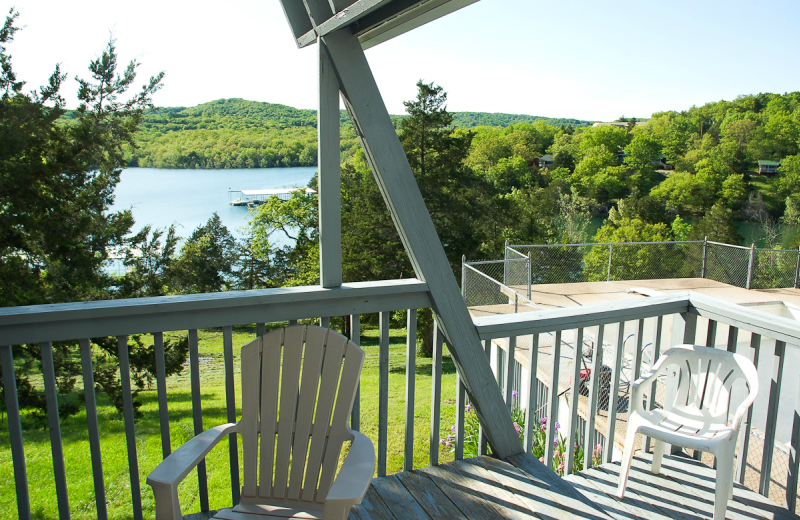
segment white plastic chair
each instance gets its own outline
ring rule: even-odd
[[[639,433],[656,439],[651,472],[659,474],[665,445],[670,444],[712,453],[716,458],[716,479],[714,520],[724,520],[727,507],[727,500],[732,496],[734,455],[740,426],[745,414],[756,398],[758,390],[758,375],[753,363],[744,356],[708,347],[680,345],[666,351],[650,371],[632,384],[629,416],[617,496],[623,498],[632,458],[635,435]],[[666,401],[661,409],[643,410],[643,393],[662,374],[667,374]],[[728,421],[731,387],[739,379],[744,379],[749,390],[748,395],[737,409],[732,421]]]
[[[234,507],[219,511],[214,518],[234,520],[306,519],[345,520],[352,506],[361,502],[371,481],[375,466],[375,447],[367,437],[350,429],[348,423],[365,355],[363,350],[340,334],[320,327],[299,325],[277,330],[258,338],[244,346],[241,351],[242,415],[240,422],[217,426],[195,437],[167,457],[146,479],[156,495],[156,520],[181,520],[182,516],[178,499],[178,485],[220,440],[234,432],[242,436],[244,477],[240,503]],[[334,479],[342,446],[346,440],[352,440],[352,444],[338,476]]]

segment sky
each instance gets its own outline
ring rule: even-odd
[[[404,113],[403,101],[415,97],[417,80],[439,84],[447,91],[449,111],[497,112],[608,121],[622,116],[643,118],[662,110],[679,110],[748,93],[800,91],[800,0],[763,0],[759,2],[734,0],[613,1],[571,0],[482,0],[365,52],[390,113]],[[154,96],[157,106],[191,106],[221,98],[237,98],[283,104],[299,108],[316,108],[317,88],[316,45],[297,50],[278,0],[230,0],[214,3],[204,0],[140,0],[133,2],[86,0],[20,0],[13,4],[3,1],[0,7],[19,10],[18,24],[24,27],[7,49],[19,78],[31,88],[44,84],[57,62],[71,78],[62,91],[70,106],[75,107],[76,76],[87,77],[89,61],[98,56],[113,34],[121,62],[140,61],[138,84],[159,71],[165,71],[164,88]]]

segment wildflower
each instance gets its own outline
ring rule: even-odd
[[[521,428],[517,422],[514,422],[514,426],[518,435],[521,431]]]
[[[561,423],[557,422],[555,424],[555,431],[558,432],[560,428],[560,424]]]
[[[601,452],[603,448],[604,447],[600,444],[598,444],[596,448],[598,452]]]
[[[541,427],[541,431],[545,431],[546,429],[546,428],[545,424],[542,424]]]
[[[563,462],[558,466],[558,472],[561,473],[564,471],[565,465]]]
[[[512,392],[512,397],[513,399],[517,399],[519,397],[519,393],[515,390],[513,391]]]
[[[554,440],[554,444],[553,442],[554,447],[558,447],[558,440]]]
[[[544,457],[540,457],[539,460],[541,463],[544,463]]]
[[[559,450],[557,448],[554,453],[554,457],[557,458],[561,456],[561,454]]]
[[[466,408],[466,412],[471,412],[472,410],[472,406],[471,404],[467,404]]]
[[[541,424],[544,425],[547,423],[547,418],[545,417],[543,418],[541,418],[540,421]]]
[[[456,433],[456,426],[454,425],[451,426],[451,431],[452,433]]]

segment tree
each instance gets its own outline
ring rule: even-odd
[[[151,78],[139,91],[122,100],[135,81],[138,63],[133,61],[118,75],[115,42],[112,38],[99,57],[89,65],[91,80],[79,79],[78,110],[68,112],[59,90],[66,76],[57,64],[47,84],[36,90],[24,92],[25,82],[17,78],[6,47],[19,29],[15,25],[18,14],[12,8],[0,31],[0,206],[0,306],[25,305],[108,298],[112,280],[103,270],[111,249],[124,246],[133,221],[130,211],[109,213],[114,188],[124,165],[124,149],[137,146],[134,135],[144,110],[152,106],[151,96],[161,87],[163,72]],[[61,395],[62,415],[78,412],[77,396],[70,397],[80,370],[76,361],[78,344],[74,342],[54,343],[58,390]],[[16,345],[13,350],[23,367],[17,374],[21,408],[34,408],[34,414],[43,414],[45,401],[29,382],[29,368],[41,364],[39,345]],[[100,359],[96,358],[95,375],[98,385],[113,393],[118,363],[111,363],[113,370],[102,372]],[[146,369],[132,353],[131,363],[134,374]],[[101,348],[111,340],[96,338],[92,342]],[[166,342],[165,349],[172,353],[177,344]],[[116,357],[115,347],[109,355]]]
[[[705,237],[712,241],[721,242],[731,244],[739,244],[744,239],[738,232],[733,222],[733,211],[719,203],[712,206],[712,207],[694,229],[694,239],[699,240]]]
[[[238,253],[236,240],[222,223],[219,215],[215,212],[205,225],[197,227],[184,244],[181,251],[181,255],[176,264],[177,277],[178,283],[185,293],[196,293],[215,292],[227,289],[232,282],[234,267],[238,259]]]

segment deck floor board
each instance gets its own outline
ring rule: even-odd
[[[353,520],[404,518],[485,520],[503,518],[526,520],[615,520],[710,519],[713,515],[714,471],[693,460],[682,457],[665,457],[660,476],[649,472],[651,457],[645,454],[634,461],[624,501],[615,498],[619,472],[619,463],[608,464],[564,478],[558,477],[536,459],[527,455],[519,455],[502,462],[485,456],[412,471],[374,480],[364,503],[353,508],[349,518]],[[794,514],[752,491],[738,486],[729,505],[727,518],[731,520],[800,520],[800,516]]]

